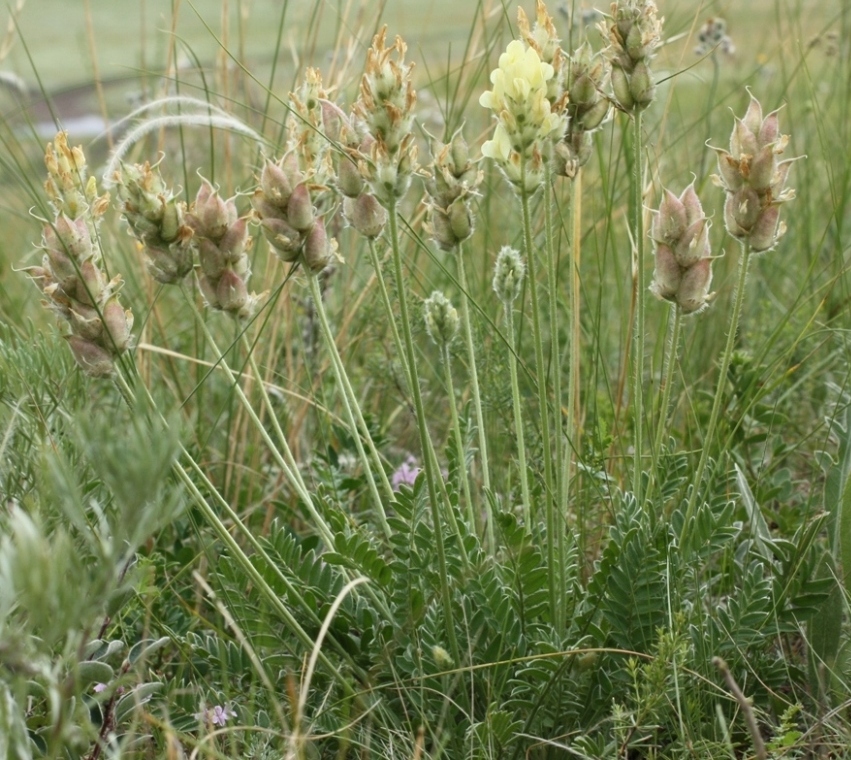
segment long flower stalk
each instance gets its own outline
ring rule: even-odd
[[[732,313],[724,351],[722,355],[717,386],[715,392],[708,426],[704,437],[701,455],[695,475],[680,539],[681,545],[685,543],[699,497],[702,491],[702,482],[709,457],[709,453],[716,430],[729,369],[732,357],[741,314],[750,260],[752,251],[747,241],[742,241],[737,282]]]
[[[397,356],[402,364],[405,381],[410,389],[413,382],[409,368],[406,348],[398,329],[389,293],[375,246],[374,241],[370,240],[369,249],[371,262],[375,272],[378,283],[387,320],[390,325]],[[431,437],[427,435],[428,451],[427,458],[431,461],[435,472],[439,472],[439,464]],[[444,503],[449,504],[449,497],[443,477],[438,477],[437,484],[439,494]],[[459,528],[454,513],[450,508],[448,515],[451,528],[456,535],[460,535]],[[465,564],[469,564],[469,559],[465,552],[463,556]]]
[[[444,378],[449,399],[450,412],[454,438],[458,459],[459,476],[461,481],[462,491],[467,509],[468,522],[472,529],[477,529],[479,521],[476,517],[474,504],[471,494],[463,437],[456,402],[455,389],[451,369],[451,358],[448,344],[444,344],[441,348],[442,361],[444,368]]]
[[[549,407],[546,388],[546,368],[543,349],[543,339],[540,320],[540,309],[536,278],[536,257],[532,229],[529,193],[525,188],[525,179],[521,184],[520,196],[523,221],[524,246],[527,254],[527,264],[529,271],[529,286],[531,303],[533,334],[536,362],[536,376],[543,448],[546,522],[547,528],[547,548],[550,600],[554,619],[560,620],[560,604],[556,550],[558,543],[557,533],[560,529],[557,521],[549,418]],[[524,159],[521,163],[521,173],[525,178],[526,162]]]
[[[262,377],[257,376],[279,444],[275,444],[250,401],[245,394],[235,374],[228,364],[192,298],[181,286],[187,301],[192,309],[208,344],[213,352],[216,362],[225,372],[231,385],[249,417],[268,447],[277,464],[306,507],[324,544],[329,550],[333,548],[333,534],[329,526],[318,511],[302,477],[293,454],[278,422],[273,408],[262,384]]]
[[[380,474],[385,496],[389,503],[393,498],[393,491],[385,472],[382,461],[373,441],[368,427],[363,417],[358,400],[350,383],[327,318],[317,276],[308,275],[310,290],[320,321],[322,332],[331,357],[335,376],[343,391],[344,406],[374,505],[376,516],[385,534],[389,538],[393,533],[388,523],[383,503],[376,484],[373,469]],[[366,442],[370,450],[372,462],[365,452],[361,436]]]
[[[472,394],[476,419],[480,458],[482,470],[482,484],[486,493],[491,493],[490,467],[488,455],[487,433],[485,425],[478,375],[469,302],[470,295],[467,280],[463,244],[459,244],[458,257],[458,274],[461,291],[461,314],[466,346]],[[495,551],[494,516],[491,509],[489,498],[485,498],[483,502],[486,512],[486,531],[488,546]]]
[[[647,495],[648,500],[653,497],[655,487],[658,483],[658,468],[664,439],[668,426],[668,413],[674,377],[675,368],[677,365],[682,317],[682,308],[677,304],[671,304],[672,322],[665,354],[661,394],[661,398],[658,411],[658,422],[654,445],[652,453],[653,463],[650,482]]]
[[[639,504],[642,504],[642,484],[644,417],[643,383],[645,362],[645,327],[646,277],[644,264],[643,179],[641,142],[642,138],[642,124],[641,111],[633,113],[633,136],[632,140],[633,158],[633,188],[632,233],[635,255],[637,300],[635,322],[634,378],[632,400],[634,428],[633,492]]]
[[[510,373],[515,431],[517,441],[518,459],[520,475],[523,515],[527,530],[531,530],[531,497],[528,479],[528,466],[526,453],[522,411],[519,388],[517,365],[517,352],[513,311],[512,303],[505,303],[505,312],[506,334],[508,342],[509,354],[508,360]]]
[[[388,222],[396,282],[405,352],[407,359],[409,386],[414,402],[429,501],[431,507],[435,545],[438,557],[442,602],[451,651],[455,662],[461,662],[461,653],[455,632],[454,617],[448,580],[448,574],[443,533],[443,521],[437,492],[436,481],[440,476],[433,453],[416,366],[415,354],[404,284],[399,233],[398,210],[395,204],[390,204],[388,210]],[[446,501],[446,511],[451,522],[454,518],[450,504]]]

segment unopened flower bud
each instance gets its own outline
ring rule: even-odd
[[[506,305],[512,303],[519,295],[525,273],[525,265],[519,252],[508,246],[504,246],[500,251],[497,257],[492,285],[497,297]]]
[[[93,342],[75,335],[69,335],[65,338],[78,365],[89,375],[93,377],[105,377],[111,375],[114,369],[112,356],[104,348]]]
[[[263,194],[263,199],[273,207],[282,210],[286,209],[292,190],[289,178],[279,163],[267,160],[261,173],[260,180],[260,188]]]
[[[381,234],[387,222],[388,217],[385,209],[372,194],[364,193],[356,198],[344,198],[344,213],[348,221],[360,234],[369,239],[375,239]]]
[[[357,198],[363,191],[365,183],[356,163],[346,156],[341,156],[337,170],[337,187],[344,196],[350,198]]]
[[[220,309],[224,311],[230,312],[236,315],[243,309],[248,301],[249,297],[245,281],[231,269],[227,268],[222,274],[216,288],[216,300]]]
[[[287,205],[287,220],[292,227],[300,232],[306,232],[314,225],[315,213],[311,199],[309,190],[306,184],[302,183],[294,188]]]
[[[459,319],[457,311],[441,291],[434,291],[424,304],[424,311],[425,323],[428,334],[435,343],[442,346],[448,345],[457,334],[459,326]]]
[[[129,347],[133,322],[133,316],[131,310],[125,310],[118,301],[117,296],[111,296],[102,308],[103,324],[106,329],[107,335],[105,343],[108,349],[115,354],[119,354]]]
[[[315,274],[320,272],[327,267],[332,258],[332,246],[327,234],[323,219],[317,219],[305,240],[303,254],[304,264],[310,272]]]

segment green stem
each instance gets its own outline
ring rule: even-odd
[[[229,366],[192,298],[183,291],[185,296],[191,307],[219,366],[221,366],[250,419],[268,447],[273,457],[307,509],[323,542],[329,550],[334,550],[333,533],[317,509],[302,477],[296,461],[278,421],[263,384],[261,375],[257,374],[257,381],[266,404],[272,424],[279,441],[280,449],[275,444],[240,385],[234,372]],[[248,350],[249,361],[252,361],[252,352]]]
[[[343,391],[343,400],[351,431],[367,481],[368,487],[374,503],[376,516],[385,534],[389,538],[392,534],[373,473],[373,469],[380,474],[386,498],[389,502],[394,499],[392,488],[385,473],[382,461],[373,441],[368,427],[361,412],[359,404],[346,372],[327,318],[317,276],[308,273],[309,284],[316,311],[319,317],[324,338],[330,354],[336,378]],[[367,456],[361,440],[361,434],[369,447],[372,461]]]
[[[571,337],[569,342],[568,377],[568,404],[566,426],[565,470],[563,477],[569,505],[571,483],[573,476],[573,457],[579,458],[578,424],[577,417],[579,409],[580,341],[581,332],[580,315],[580,280],[581,230],[581,191],[582,169],[579,167],[570,187],[569,206],[569,217],[571,221],[570,248],[570,274],[569,305],[571,328]],[[585,536],[584,523],[584,508],[581,498],[574,501],[578,514],[578,533],[580,542],[584,545]]]
[[[566,484],[564,478],[564,469],[560,466],[567,448],[564,444],[564,429],[562,417],[561,349],[559,341],[558,300],[559,285],[558,279],[558,263],[555,251],[555,237],[553,227],[553,191],[552,174],[547,161],[544,186],[545,236],[545,248],[547,264],[550,344],[550,363],[553,368],[554,418],[554,462],[558,465],[554,468],[555,490],[554,494],[557,532],[558,597],[564,601],[567,592],[565,570],[565,541],[568,510]],[[559,619],[557,628],[563,629],[564,621]],[[559,608],[560,615],[564,610],[563,603]]]
[[[528,472],[519,388],[517,365],[516,344],[512,302],[506,301],[504,305],[506,329],[509,351],[509,363],[512,393],[515,433],[517,440],[518,456],[523,504],[523,513],[526,530],[531,532],[532,528],[531,517],[531,498],[528,480]]]
[[[462,490],[467,507],[468,521],[471,531],[478,529],[478,523],[472,498],[467,470],[466,453],[458,412],[456,406],[456,398],[451,369],[451,359],[448,345],[444,343],[441,347],[442,360],[444,367],[444,377],[448,394],[451,418],[458,460],[459,475],[461,480]]]
[[[654,484],[658,483],[658,464],[667,427],[668,411],[670,403],[671,391],[674,379],[674,370],[676,366],[679,349],[680,332],[682,319],[682,311],[678,304],[671,304],[671,310],[674,317],[666,350],[665,361],[662,384],[662,392],[660,405],[658,413],[658,425],[652,454],[653,458],[651,480],[648,490],[648,500],[653,496]]]
[[[643,179],[641,147],[642,134],[641,123],[641,112],[636,111],[633,117],[634,132],[632,141],[633,155],[633,190],[632,233],[636,254],[637,292],[637,304],[635,322],[634,381],[632,402],[634,417],[634,454],[633,491],[638,503],[643,505],[642,494],[642,468],[644,423],[643,382],[645,359],[645,317],[646,287],[644,265],[644,239],[642,197],[643,193]]]
[[[523,221],[524,246],[526,250],[533,325],[533,336],[536,360],[536,378],[537,382],[543,447],[548,564],[550,601],[554,621],[561,621],[560,604],[562,600],[559,595],[558,570],[556,566],[556,547],[558,543],[557,533],[563,526],[557,526],[555,506],[555,494],[553,484],[553,464],[551,448],[549,417],[549,408],[546,389],[546,366],[544,361],[543,342],[540,320],[540,309],[537,289],[536,256],[533,240],[529,199],[529,194],[524,188],[520,193]],[[526,170],[526,160],[521,160],[521,186],[525,186]]]
[[[702,450],[689,501],[679,545],[684,545],[691,524],[702,483],[719,417],[724,389],[727,382],[727,377],[732,356],[742,308],[751,252],[748,242],[742,242],[738,277],[733,307],[727,339],[722,359],[708,427],[704,438]]]
[[[448,637],[453,657],[456,663],[461,663],[461,653],[456,636],[449,585],[443,531],[443,522],[435,482],[440,475],[429,435],[417,370],[403,275],[398,223],[398,210],[395,204],[390,204],[388,210],[390,239],[393,258],[405,352],[407,359],[409,386],[414,401],[430,507],[431,507],[436,552],[438,557],[442,601]],[[451,505],[446,501],[447,512],[454,521]]]
[[[372,239],[369,246],[372,265],[375,270],[388,322],[391,326],[396,354],[402,364],[407,386],[411,388],[413,384],[407,362],[405,345],[399,333],[380,263]],[[433,463],[434,472],[439,472],[439,462],[431,438],[427,435],[428,449],[428,457]],[[437,486],[441,497],[446,504],[450,503],[445,483],[442,477],[437,477]],[[460,536],[458,525],[453,511],[449,509],[448,514],[450,524],[454,532]],[[465,565],[469,566],[469,559],[465,552],[463,556]]]
[[[481,460],[483,488],[487,494],[491,491],[490,473],[487,440],[478,376],[469,303],[470,296],[467,282],[463,243],[458,246],[458,269],[459,281],[462,292],[461,297],[461,309],[464,328],[473,399],[475,411],[480,455]],[[486,498],[482,500],[487,511],[486,520],[487,540],[492,552],[495,552],[494,517],[491,510],[490,500]]]

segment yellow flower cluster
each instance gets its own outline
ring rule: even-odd
[[[532,190],[541,184],[543,165],[540,142],[551,135],[560,136],[566,125],[566,117],[553,111],[548,95],[548,86],[555,73],[553,66],[541,60],[537,51],[518,40],[513,40],[499,59],[499,66],[491,74],[492,89],[482,94],[479,103],[494,112],[498,120],[493,138],[483,145],[482,153],[499,164],[510,181],[526,190]]]

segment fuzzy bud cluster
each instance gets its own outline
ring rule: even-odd
[[[46,189],[55,211],[54,221],[44,224],[42,246],[45,252],[41,266],[29,267],[26,271],[43,292],[46,306],[54,312],[75,359],[83,370],[93,376],[106,376],[112,373],[114,359],[130,347],[133,322],[132,312],[122,307],[118,294],[123,283],[120,274],[108,281],[101,269],[101,256],[96,232],[97,218],[106,207],[107,197],[98,197],[95,177],[86,178],[86,160],[80,147],[69,148],[65,134],[59,133],[52,144],[48,145],[45,158],[48,174]]]
[[[611,21],[607,31],[610,42],[609,53],[612,64],[611,78],[615,101],[625,112],[634,113],[647,109],[656,94],[650,63],[661,45],[661,21],[654,0],[619,0],[612,4]]]
[[[712,298],[709,289],[711,282],[711,252],[709,238],[710,223],[704,214],[701,204],[692,184],[687,187],[679,197],[667,190],[652,225],[651,236],[655,243],[655,276],[650,289],[657,297],[677,304],[684,314],[692,314],[704,309]]]
[[[610,112],[610,102],[604,91],[610,75],[610,67],[605,58],[598,54],[594,55],[589,44],[585,41],[570,58],[565,82],[569,98],[567,105],[568,126],[563,139],[556,144],[554,154],[555,170],[557,174],[571,178],[575,176],[577,171],[589,161],[592,150],[591,134],[603,124]]]
[[[224,200],[206,179],[199,190],[193,205],[187,216],[187,222],[194,231],[199,257],[199,266],[196,270],[201,291],[209,307],[226,312],[235,318],[248,319],[254,314],[259,296],[248,293],[247,282],[250,276],[250,264],[246,251],[250,243],[246,217],[239,217],[234,199]]]
[[[510,182],[524,192],[531,192],[542,185],[544,173],[544,141],[551,137],[560,138],[566,126],[566,117],[554,109],[549,99],[550,82],[556,76],[553,65],[542,60],[536,49],[519,40],[512,40],[499,59],[499,66],[491,72],[492,89],[483,93],[479,101],[482,106],[493,111],[497,121],[493,137],[482,145],[482,154],[494,160]]]
[[[473,231],[473,219],[470,203],[482,178],[482,174],[470,159],[468,146],[459,129],[448,144],[435,143],[433,150],[434,158],[431,167],[431,173],[425,184],[427,193],[427,231],[442,250],[449,251],[456,249],[459,244],[471,236]]]
[[[185,203],[176,199],[161,177],[159,170],[147,163],[143,165],[122,165],[113,178],[122,213],[129,225],[131,232],[143,246],[147,259],[147,268],[152,277],[160,283],[171,284],[181,281],[193,268],[193,256],[191,242],[193,231],[185,222]]]
[[[495,292],[502,303],[507,306],[515,301],[519,295],[525,273],[525,265],[519,251],[508,246],[504,246],[500,251],[497,257],[492,285]]]
[[[745,242],[753,252],[766,251],[774,247],[785,231],[785,223],[779,221],[780,205],[796,197],[794,189],[784,187],[793,159],[778,160],[788,143],[788,136],[780,134],[778,112],[774,111],[763,119],[761,104],[752,97],[744,119],[737,119],[730,139],[730,152],[717,148],[719,175],[712,176],[715,182],[727,192],[724,215],[726,229],[734,237]]]
[[[260,176],[260,182],[251,199],[253,209],[270,244],[279,258],[285,262],[301,261],[310,272],[319,272],[330,263],[334,250],[332,241],[327,235],[324,221],[317,211],[312,195],[314,191],[324,192],[324,186],[317,186],[310,182],[307,175],[301,171],[296,153],[290,151],[278,162],[267,160]]]
[[[369,186],[371,192],[384,207],[395,205],[407,192],[413,172],[417,169],[417,152],[412,133],[416,95],[412,82],[413,63],[405,63],[406,45],[398,35],[390,48],[386,47],[386,26],[375,37],[368,53],[364,74],[361,81],[358,99],[353,108],[353,119],[359,122],[364,134],[355,153],[359,173]]]
[[[434,291],[424,303],[424,316],[426,329],[433,342],[441,347],[448,346],[456,336],[459,328],[459,316],[455,308],[442,292]]]

